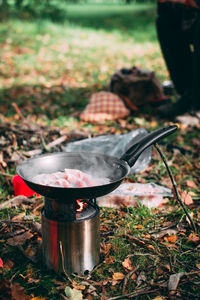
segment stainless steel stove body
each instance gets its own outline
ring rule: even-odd
[[[99,224],[99,208],[97,205],[95,200],[84,201],[80,201],[78,206],[76,201],[68,203],[57,201],[53,199],[45,198],[45,204],[42,213],[42,227],[43,249],[43,253],[44,261],[48,268],[52,269],[59,273],[64,272],[68,274],[76,273],[79,274],[84,274],[89,271],[91,271],[99,262],[100,237]],[[79,207],[80,205],[84,207]]]

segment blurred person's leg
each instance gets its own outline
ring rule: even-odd
[[[171,79],[173,82],[178,93],[182,95],[187,91],[191,89],[192,83],[192,54],[190,49],[190,45],[188,40],[185,36],[182,27],[182,22],[184,6],[182,5],[175,5],[171,3],[158,3],[158,16],[156,21],[158,38],[160,45]]]
[[[193,57],[193,76],[192,95],[192,105],[195,110],[199,110],[200,108],[200,13],[199,11],[197,20],[194,26],[195,26],[194,30],[193,41],[194,50]]]

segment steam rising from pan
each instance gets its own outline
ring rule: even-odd
[[[24,178],[32,182],[34,177],[40,174],[48,174],[60,171],[63,172],[65,168],[70,169],[76,169],[86,173],[96,178],[102,179],[106,179],[110,182],[118,180],[123,176],[122,168],[121,164],[116,162],[116,160],[111,157],[101,155],[92,153],[76,153],[57,153],[56,154],[42,155],[28,160],[28,163],[26,168],[19,166],[20,175]],[[25,162],[20,165],[26,164],[26,160]],[[36,159],[37,161],[37,167],[36,164]]]

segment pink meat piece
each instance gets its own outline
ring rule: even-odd
[[[36,183],[44,185],[52,186],[69,188],[70,187],[79,187],[77,188],[85,187],[89,187],[96,186],[108,183],[108,179],[104,178],[95,178],[90,175],[79,170],[73,169],[65,169],[64,172],[57,172],[49,174],[40,174],[34,177],[33,180]]]

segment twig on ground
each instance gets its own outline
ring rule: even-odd
[[[30,199],[24,196],[20,195],[19,195],[0,204],[0,210],[2,209],[9,208],[15,206],[17,206],[23,203],[34,203],[36,202],[35,199]]]
[[[16,112],[19,116],[20,118],[24,123],[25,124],[30,128],[32,127],[30,123],[25,119],[20,110],[17,104],[13,102],[12,105],[14,108]]]
[[[43,209],[44,204],[42,200],[42,203],[38,204],[33,210],[33,212],[32,210],[33,214],[37,211],[41,209],[42,207]]]
[[[73,274],[74,277],[85,281],[86,282],[90,284],[97,285],[97,282],[94,281],[87,278],[86,277],[75,274]],[[99,281],[98,284],[99,286]]]
[[[45,149],[49,149],[47,150],[50,151],[50,149],[66,141],[69,138],[66,136],[62,136],[57,139],[47,144],[45,144]],[[25,152],[24,150],[23,154],[27,156],[31,157],[35,155],[41,154],[42,153],[42,149],[34,149],[36,150],[27,151]]]
[[[190,215],[187,210],[187,209],[184,204],[179,194],[177,189],[177,185],[175,181],[172,173],[169,167],[166,159],[162,151],[158,145],[157,143],[154,145],[161,157],[164,163],[168,173],[173,187],[174,193],[176,197],[177,200],[183,209],[190,222],[191,226],[195,233],[197,231],[196,228],[196,227]]]
[[[134,252],[134,254],[129,254],[128,257],[142,256],[152,256],[154,258],[157,256],[155,254],[145,253]]]
[[[23,150],[23,154],[26,156],[31,157],[42,153],[42,150],[40,149],[34,149],[36,150],[24,151]]]
[[[14,176],[8,173],[0,172],[0,175],[5,176],[12,177]]]
[[[40,137],[42,144],[43,147],[46,152],[50,152],[50,149],[46,143],[44,138],[42,132],[40,132]]]
[[[22,114],[17,104],[13,102],[12,105],[14,108],[16,112],[23,121],[23,122],[27,122],[23,115]]]
[[[128,282],[128,280],[132,275],[134,273],[139,269],[139,266],[136,266],[134,269],[125,276],[123,287],[123,293],[125,294],[126,287]]]
[[[8,238],[16,236],[24,233],[26,229],[24,228],[22,229],[16,230],[13,232],[14,231],[8,232],[4,232],[3,235],[4,239],[8,239]]]
[[[31,221],[27,220],[13,220],[3,219],[2,218],[1,223],[11,224],[15,224],[20,225],[20,223],[24,224],[28,223],[26,224],[32,224],[33,223],[32,219]]]
[[[111,300],[122,299],[136,297],[140,295],[148,294],[152,293],[156,293],[159,289],[156,289],[152,290],[149,288],[143,288],[145,289],[141,289],[137,291],[129,293],[130,294],[123,295],[125,294],[109,298],[106,300]]]
[[[31,226],[33,229],[35,231],[41,235],[42,235],[42,231],[41,224],[37,222],[33,222],[32,221]]]
[[[47,144],[48,149],[49,148],[53,148],[53,147],[58,145],[68,140],[68,136],[67,135],[63,135],[65,136],[62,136],[51,142]]]

